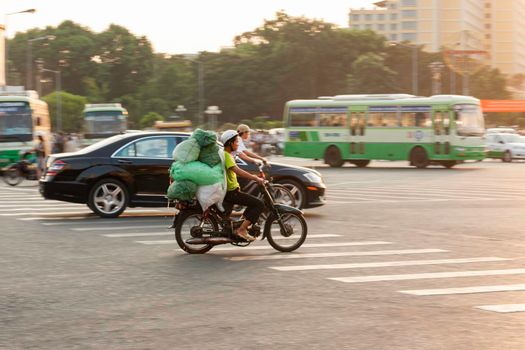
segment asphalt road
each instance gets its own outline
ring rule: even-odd
[[[310,237],[298,252],[286,254],[273,251],[266,242],[258,242],[247,248],[217,247],[205,255],[188,255],[178,248],[168,227],[171,219],[167,209],[132,209],[119,219],[100,219],[91,215],[86,206],[41,200],[34,183],[26,183],[12,189],[0,183],[0,349],[407,349],[524,349],[523,331],[525,326],[525,243],[523,239],[525,219],[525,162],[506,164],[495,161],[463,164],[451,170],[438,167],[421,170],[411,168],[404,162],[373,162],[369,168],[359,169],[348,166],[338,169],[326,168],[320,162],[281,158],[284,162],[318,167],[328,186],[328,205],[306,211]]]

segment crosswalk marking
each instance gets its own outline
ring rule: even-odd
[[[392,255],[419,254],[423,254],[447,252],[447,250],[437,249],[407,249],[403,250],[391,250],[375,251],[353,252],[340,252],[318,253],[297,253],[286,255],[269,255],[247,256],[242,256],[228,257],[224,259],[234,261],[244,261],[267,260],[295,259],[300,258],[315,258],[334,257],[357,256],[369,256]]]
[[[114,227],[108,228],[107,226],[105,227],[77,227],[71,228],[71,230],[76,231],[97,231],[118,230],[124,230],[145,229],[151,229],[164,228],[168,229],[170,225],[167,224],[163,225],[154,225],[132,226],[124,226]]]
[[[328,278],[332,280],[348,283],[375,282],[386,281],[414,280],[419,279],[430,279],[449,278],[460,277],[483,276],[506,275],[521,274],[525,274],[525,269],[504,269],[502,270],[481,270],[465,271],[447,272],[425,273],[409,274],[387,275],[360,276]]]
[[[498,305],[487,305],[479,306],[475,307],[475,308],[487,311],[491,311],[501,313],[525,312],[525,304],[502,304]]]
[[[143,232],[139,233],[135,233],[115,234],[102,234],[102,236],[112,238],[122,238],[131,237],[152,236],[171,236],[175,233],[171,232]]]
[[[339,269],[370,268],[368,267],[388,267],[411,266],[429,265],[448,264],[456,264],[467,263],[484,262],[507,261],[512,259],[493,257],[480,257],[478,258],[443,259],[441,260],[417,260],[397,261],[362,263],[329,264],[317,265],[280,266],[270,267],[272,269],[282,271],[297,271],[316,270]]]
[[[456,294],[467,294],[482,293],[495,292],[518,291],[525,291],[525,284],[512,284],[510,285],[496,285],[482,286],[466,287],[454,288],[432,289],[411,290],[407,290],[399,291],[401,293],[420,296],[449,295]]]

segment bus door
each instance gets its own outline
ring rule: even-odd
[[[349,152],[350,158],[356,159],[360,159],[365,158],[364,155],[366,150],[365,146],[366,128],[366,122],[367,106],[349,106],[349,124],[348,122],[349,129]]]
[[[451,151],[451,121],[451,111],[445,106],[439,106],[433,110],[433,135],[434,133],[433,142],[433,153],[436,158],[446,158],[450,155]]]

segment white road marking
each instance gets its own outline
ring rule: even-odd
[[[375,282],[386,281],[412,280],[423,279],[453,278],[458,277],[487,276],[502,275],[525,274],[525,269],[504,269],[502,270],[476,270],[468,271],[446,272],[426,273],[410,274],[388,275],[357,276],[349,277],[345,277],[329,278],[329,279],[347,283]]]
[[[479,258],[447,259],[437,260],[419,260],[397,261],[362,263],[329,264],[319,265],[309,265],[285,266],[269,267],[272,269],[283,271],[295,271],[316,270],[339,269],[370,268],[368,267],[388,267],[411,266],[429,265],[448,264],[455,264],[466,263],[483,262],[506,261],[511,260],[511,259],[495,257],[481,257]]]
[[[234,261],[241,261],[264,260],[277,260],[286,259],[309,258],[339,257],[352,256],[368,256],[391,255],[418,254],[423,254],[447,252],[447,250],[437,249],[408,249],[404,250],[391,250],[375,251],[353,252],[340,252],[318,253],[295,253],[287,255],[269,255],[247,256],[242,256],[228,257],[224,259]]]
[[[158,228],[169,228],[169,227],[168,223],[164,225],[154,225],[134,226],[130,226],[108,227],[79,227],[71,228],[71,230],[78,231],[94,231],[123,230],[144,229],[153,228],[157,229]]]
[[[361,242],[354,242],[332,243],[306,244],[302,244],[301,248],[307,248],[330,247],[356,246],[371,245],[392,244],[391,242],[375,241],[365,241]],[[255,250],[274,249],[268,245],[258,246],[238,247],[217,247],[213,248],[213,251],[226,251],[242,249],[247,250]],[[174,240],[167,240],[169,241],[161,240],[157,240],[155,241],[137,241],[135,242],[148,245],[163,244],[174,244],[177,242]]]
[[[116,238],[134,237],[147,236],[172,236],[175,234],[172,232],[153,232],[145,233],[147,232],[143,232],[141,233],[136,233],[116,234],[103,234],[101,235],[105,237]]]
[[[22,211],[29,212],[26,214],[29,214],[34,211],[44,211],[48,210],[53,211],[62,211],[65,209],[78,209],[78,206],[77,208],[71,207],[54,207],[56,208],[48,207],[26,207],[22,208],[9,208],[11,209],[4,208],[0,208],[0,212],[9,212]]]
[[[525,291],[525,284],[513,284],[511,285],[498,285],[480,286],[466,287],[454,288],[432,289],[413,290],[409,290],[399,291],[401,293],[420,296],[447,295],[458,294],[465,294],[484,293],[495,292],[518,291]]]
[[[503,304],[499,305],[488,305],[478,306],[475,308],[483,310],[496,312],[501,313],[502,313],[525,312],[525,304]]]

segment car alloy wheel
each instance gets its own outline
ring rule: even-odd
[[[90,192],[88,205],[92,211],[100,217],[109,218],[117,217],[127,208],[128,194],[127,189],[123,183],[117,180],[111,179],[104,179],[95,184]]]

